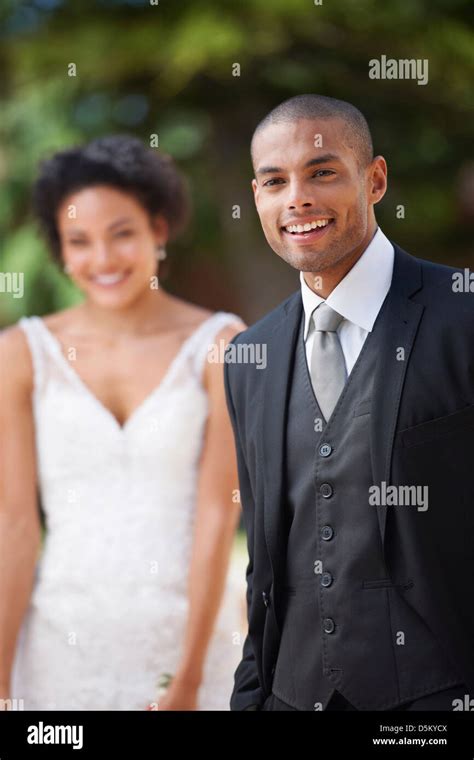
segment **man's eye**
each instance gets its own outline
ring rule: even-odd
[[[274,178],[272,179],[268,180],[262,184],[266,187],[270,186],[273,186],[273,184],[283,182],[283,180],[279,178]]]
[[[335,174],[335,172],[331,170],[318,170],[312,175],[315,176],[325,176],[333,174]]]

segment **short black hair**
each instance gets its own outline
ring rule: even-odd
[[[161,212],[169,226],[170,238],[174,238],[186,226],[190,213],[190,205],[188,185],[169,155],[160,153],[144,144],[139,138],[125,134],[97,138],[82,146],[77,146],[57,152],[40,163],[39,175],[34,183],[32,193],[32,205],[55,259],[61,261],[60,237],[56,220],[58,208],[67,196],[84,188],[101,185],[107,185],[132,195],[151,216]]]
[[[373,159],[373,143],[371,133],[367,121],[361,112],[353,105],[345,101],[325,96],[314,94],[303,94],[288,99],[277,106],[266,116],[260,121],[253,133],[251,144],[252,159],[254,141],[257,134],[271,124],[293,122],[302,119],[323,119],[340,118],[345,124],[345,139],[356,155],[360,167],[366,167]]]

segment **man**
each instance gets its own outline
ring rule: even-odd
[[[233,339],[230,345],[263,344],[267,350],[266,369],[233,361],[230,346],[225,365],[226,394],[238,453],[241,499],[248,544],[247,595],[249,628],[230,701],[231,710],[450,710],[469,693],[474,697],[474,486],[472,460],[474,428],[474,314],[472,296],[452,286],[455,269],[415,258],[387,239],[375,221],[374,207],[387,190],[387,169],[384,157],[374,156],[370,131],[362,114],[350,103],[315,95],[302,95],[281,103],[258,125],[252,140],[255,202],[266,239],[276,253],[300,273],[300,289],[269,314]]]

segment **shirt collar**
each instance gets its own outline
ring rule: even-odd
[[[370,332],[384,300],[390,288],[393,270],[394,254],[393,246],[378,226],[370,243],[357,261],[326,299],[327,304],[349,321]],[[305,315],[304,339],[307,338],[312,313],[324,299],[312,291],[304,279],[303,272],[300,272],[301,293]]]

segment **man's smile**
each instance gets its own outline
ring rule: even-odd
[[[286,225],[281,227],[281,230],[284,235],[290,237],[296,241],[301,242],[312,242],[324,236],[333,223],[334,225],[334,219],[329,217],[311,218],[293,220]]]

